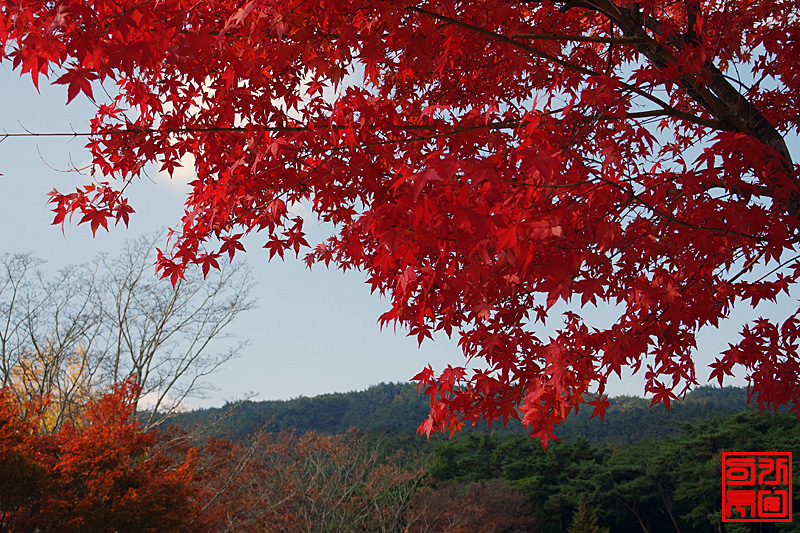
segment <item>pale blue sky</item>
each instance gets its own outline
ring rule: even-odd
[[[295,259],[269,263],[257,240],[251,240],[247,254],[237,256],[237,260],[247,260],[254,270],[258,308],[237,320],[232,331],[240,338],[252,341],[240,359],[231,362],[213,378],[219,390],[207,400],[193,402],[197,406],[213,406],[255,391],[260,399],[280,399],[362,389],[379,382],[406,381],[429,363],[437,370],[463,363],[463,357],[454,339],[439,338],[418,348],[417,342],[400,331],[379,331],[376,320],[389,305],[370,293],[359,272],[342,273],[317,267],[311,272]],[[46,205],[46,193],[56,187],[63,191],[88,182],[88,177],[57,171],[88,162],[84,138],[9,138],[0,144],[0,169],[3,193],[0,197],[0,221],[5,229],[0,237],[0,253],[30,252],[56,266],[89,261],[99,251],[113,252],[123,240],[177,224],[182,213],[186,179],[171,180],[158,176],[141,180],[129,189],[131,203],[136,210],[129,228],[117,227],[92,239],[88,226],[67,226],[63,236],[60,227],[51,226],[52,215]],[[67,107],[65,87],[42,84],[38,95],[28,78],[22,79],[6,65],[0,65],[0,126],[8,132],[54,132],[85,131],[94,107],[80,97]],[[735,339],[736,323],[753,314],[744,309],[733,323],[721,330],[710,330],[701,335],[698,376],[703,380],[708,374],[706,366],[717,352]],[[642,394],[642,379],[637,376],[615,384],[607,391],[613,394]],[[309,219],[310,242],[320,241],[326,230]],[[793,305],[789,298],[781,306]],[[796,144],[791,151],[798,157]],[[730,384],[744,384],[741,379]],[[762,313],[775,312],[761,308]]]
[[[361,274],[354,272],[344,273],[319,267],[310,272],[299,259],[267,262],[267,253],[255,238],[245,242],[249,252],[236,257],[251,264],[257,284],[254,296],[259,308],[239,317],[232,329],[239,339],[251,339],[241,358],[230,362],[213,380],[219,390],[206,401],[193,402],[201,406],[219,405],[228,399],[238,398],[250,391],[257,393],[259,399],[284,399],[333,392],[359,390],[380,382],[406,381],[429,363],[438,368],[464,360],[456,343],[445,338],[422,346],[399,331],[379,330],[376,319],[387,307],[377,296],[371,296]],[[187,189],[185,179],[170,180],[160,175],[138,181],[128,189],[135,212],[127,230],[122,225],[105,234],[101,229],[93,239],[88,226],[67,225],[65,229],[50,225],[53,217],[46,204],[48,191],[57,186],[62,192],[89,182],[89,177],[58,171],[86,164],[85,138],[10,138],[0,143],[0,175],[3,193],[0,197],[0,221],[5,229],[0,236],[0,253],[30,252],[56,266],[90,261],[99,252],[116,250],[124,240],[178,224]],[[64,87],[42,84],[38,95],[30,80],[2,65],[0,71],[0,126],[9,133],[22,131],[49,132],[87,131],[94,106],[80,97],[67,106]],[[321,225],[308,221],[310,240],[326,235]]]

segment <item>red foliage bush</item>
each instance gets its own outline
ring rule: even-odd
[[[22,409],[8,393],[0,393],[0,529],[7,531],[55,531],[59,532],[126,531],[195,531],[203,527],[192,483],[195,454],[189,453],[182,462],[176,462],[158,447],[155,433],[142,431],[134,416],[135,387],[130,380],[115,387],[112,392],[88,404],[78,423],[68,423],[51,435],[36,432],[38,416],[47,400],[41,398]]]

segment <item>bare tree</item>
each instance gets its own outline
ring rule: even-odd
[[[262,430],[239,442],[211,438],[202,445],[198,454],[199,483],[206,489],[207,499],[204,510],[219,518],[214,530],[222,531],[373,532],[398,533],[404,530],[405,516],[426,475],[421,458],[402,454],[384,456],[380,452],[380,443],[370,442],[365,436],[353,430],[345,434],[328,436],[311,432],[301,435],[290,432],[271,434]]]
[[[44,262],[29,255],[5,255],[0,258],[0,385],[10,388],[21,402],[33,395],[49,394],[53,405],[44,420],[50,431],[72,417],[85,400],[108,390],[110,385],[134,375],[146,404],[145,426],[156,425],[175,412],[187,397],[202,396],[209,387],[204,378],[237,355],[246,342],[223,343],[232,336],[225,331],[238,314],[255,306],[247,296],[254,285],[247,265],[224,265],[220,271],[210,273],[207,279],[191,271],[173,287],[168,281],[156,279],[154,268],[156,235],[128,241],[119,255],[102,254],[89,264],[68,267],[49,278],[41,269]]]
[[[100,299],[96,289],[96,273],[87,265],[64,268],[55,279],[47,279],[39,269],[43,262],[28,255],[4,255],[0,261],[0,321],[0,384],[14,392],[21,402],[34,396],[48,395],[51,399],[51,406],[41,421],[47,429],[55,429],[66,419],[70,418],[91,393],[100,365],[102,350],[95,347],[101,324]]]

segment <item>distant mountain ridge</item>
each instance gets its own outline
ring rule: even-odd
[[[362,391],[326,394],[310,398],[302,397],[285,401],[246,401],[237,405],[229,404],[221,408],[203,409],[182,414],[170,422],[186,429],[210,424],[214,420],[218,420],[211,434],[237,440],[263,429],[272,432],[294,430],[300,433],[311,431],[327,434],[340,434],[354,427],[366,432],[413,433],[429,413],[428,401],[417,394],[416,385],[409,383],[381,383]],[[583,437],[596,444],[605,443],[622,446],[646,439],[651,440],[680,434],[680,428],[674,422],[693,422],[710,419],[718,415],[742,411],[746,408],[747,394],[744,388],[731,387],[722,389],[704,385],[690,392],[683,401],[674,401],[669,411],[661,404],[650,409],[648,399],[625,396],[612,398],[602,423],[597,418],[589,420],[592,409],[588,405],[567,420],[555,433],[561,440],[568,440]],[[524,433],[522,426],[512,420],[507,429],[495,422],[491,431]],[[475,431],[485,431],[485,423]]]
[[[222,418],[216,427],[215,433],[229,438],[236,439],[263,429],[274,432],[292,429],[300,433],[311,431],[327,434],[340,434],[354,427],[366,431],[406,432],[415,430],[428,415],[429,409],[427,401],[419,396],[414,384],[382,383],[361,391],[325,394],[313,397],[302,397],[281,401],[246,401],[239,404],[228,404],[220,408],[202,409],[182,414],[172,421],[185,428],[195,425],[204,425],[217,418]]]

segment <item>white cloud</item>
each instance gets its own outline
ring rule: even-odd
[[[188,183],[196,179],[195,162],[195,156],[191,153],[185,153],[180,160],[180,166],[173,170],[172,176],[167,172],[163,171],[157,172],[156,181],[160,184],[164,184],[174,190],[184,193],[188,192]]]
[[[146,394],[139,399],[137,403],[137,410],[142,411],[147,411],[158,405],[159,411],[187,412],[193,410],[192,406],[168,396],[161,399],[159,404],[159,400],[161,393],[157,391],[153,391]]]

